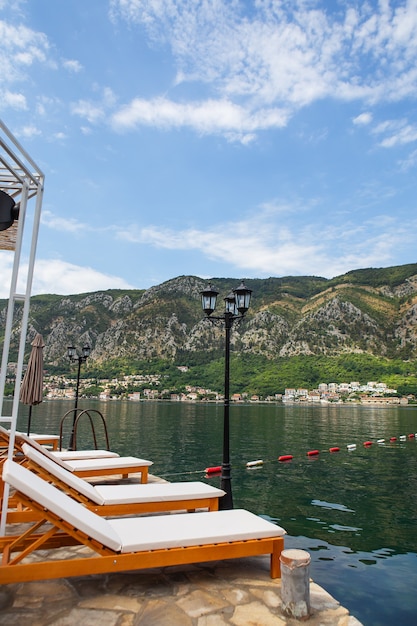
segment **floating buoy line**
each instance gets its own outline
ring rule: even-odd
[[[221,466],[215,466],[213,467],[207,467],[204,471],[205,473],[209,475],[213,474],[217,474],[221,472]]]
[[[392,436],[387,439],[381,438],[374,441],[368,440],[363,442],[363,448],[370,448],[375,443],[383,447],[388,441],[391,445],[396,442],[403,442],[409,440],[416,440],[417,433],[411,433],[407,435]],[[222,470],[221,465],[207,467],[203,470],[186,471],[182,472],[167,474],[166,477],[185,475],[205,474],[205,478],[212,478],[220,475]],[[248,469],[261,467],[265,464],[277,461],[280,463],[287,463],[292,461],[295,457],[291,454],[283,454],[272,460],[267,460],[259,459],[246,462],[245,467]],[[322,453],[329,453],[331,454],[340,452],[341,448],[337,446],[333,446],[325,450],[314,449],[306,451],[306,456],[310,458],[316,458]],[[346,445],[347,452],[354,452],[357,448],[357,443],[351,443]]]
[[[251,461],[246,463],[246,467],[255,467],[262,466],[264,462],[262,461],[264,460],[254,460],[256,461]]]

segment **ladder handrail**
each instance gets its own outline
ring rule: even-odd
[[[59,442],[59,449],[62,450],[63,426],[65,419],[70,415],[75,413],[75,416],[73,428],[73,437],[72,446],[73,450],[77,450],[76,443],[76,434],[79,420],[84,414],[88,416],[90,423],[93,436],[95,449],[98,449],[94,423],[90,413],[94,413],[99,415],[102,421],[106,442],[106,449],[110,451],[110,447],[106,420],[100,411],[96,409],[86,409],[82,410],[77,408],[67,411],[61,419],[60,423]]]

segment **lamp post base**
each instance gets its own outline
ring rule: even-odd
[[[233,509],[233,501],[231,479],[231,468],[230,464],[225,466],[222,466],[222,470],[220,488],[225,491],[225,495],[219,499],[219,510],[228,510]]]

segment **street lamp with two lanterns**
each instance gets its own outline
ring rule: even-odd
[[[230,447],[229,409],[230,405],[230,336],[232,327],[235,321],[242,320],[249,308],[252,291],[242,282],[239,286],[231,292],[224,298],[225,308],[224,312],[220,315],[213,315],[216,308],[216,302],[219,292],[215,290],[211,284],[204,290],[200,292],[202,307],[208,319],[213,322],[219,322],[224,323],[225,329],[225,357],[224,380],[224,407],[223,430],[223,456],[221,470],[221,488],[225,491],[225,495],[220,499],[219,506],[220,510],[233,509],[233,502],[231,480]]]

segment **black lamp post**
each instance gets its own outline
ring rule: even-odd
[[[230,334],[234,322],[243,318],[249,307],[252,291],[245,286],[243,281],[240,286],[235,289],[224,298],[225,306],[225,310],[223,314],[219,316],[211,315],[215,311],[218,292],[214,290],[211,284],[201,293],[202,307],[208,318],[213,322],[219,321],[224,322],[225,330],[225,358],[224,381],[224,410],[223,433],[223,456],[221,470],[221,488],[225,491],[225,495],[219,500],[219,509],[224,510],[233,508],[233,502],[231,482],[230,443],[229,417],[230,395]]]
[[[75,347],[71,346],[67,347],[67,354],[71,362],[77,362],[78,364],[77,375],[76,390],[72,428],[69,446],[69,450],[73,450],[74,438],[75,423],[77,415],[79,392],[80,376],[81,368],[81,364],[86,362],[87,359],[90,355],[91,350],[90,345],[85,344],[82,349],[81,356],[77,351]]]

